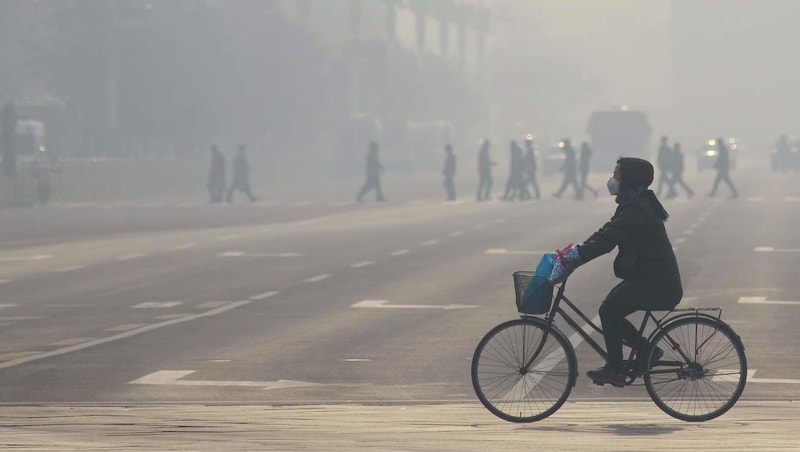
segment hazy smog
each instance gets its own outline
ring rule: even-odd
[[[800,1],[782,0],[0,0],[0,403],[12,406],[146,406],[163,411],[167,423],[185,416],[218,416],[209,406],[261,404],[275,410],[274,440],[320,449],[297,430],[289,406],[404,405],[431,421],[430,404],[455,410],[454,423],[531,422],[551,416],[569,396],[590,420],[617,412],[593,405],[625,390],[625,399],[649,402],[636,419],[658,426],[661,420],[706,421],[726,413],[737,426],[765,417],[733,403],[765,399],[785,401],[797,399],[796,324],[800,243],[792,227],[800,220]],[[576,324],[556,320],[565,336],[544,366],[519,364],[510,377],[518,382],[494,401],[480,380],[481,337],[506,320],[558,313],[523,311],[531,286],[563,291],[570,276],[569,296],[585,314]],[[706,313],[736,356],[707,367],[694,363],[669,374],[687,384],[720,385],[694,413],[691,396],[711,389],[675,390],[682,405],[660,392],[647,368],[668,360],[676,345],[650,343],[663,324],[642,337],[638,321],[646,310],[670,312],[683,308]],[[322,410],[349,433],[326,446],[339,451],[360,440],[379,450],[444,450],[441,435],[406,444],[360,422],[397,422],[406,438],[417,438],[416,424],[387,411],[365,412],[357,418]],[[179,431],[135,418],[99,427],[106,446],[195,449],[192,438],[143,436],[123,445],[128,426]],[[640,451],[648,434],[628,426],[587,432],[553,428],[541,448],[558,451],[558,440],[593,451],[615,431]],[[537,418],[498,408],[524,386],[539,387],[564,378],[564,398],[530,404],[555,407]],[[9,443],[56,450],[74,446],[67,435],[10,437]],[[491,432],[476,430],[448,446],[453,450],[491,450]],[[716,426],[698,445],[757,448]],[[249,447],[233,419],[220,430],[232,449]],[[759,423],[762,437],[791,438],[793,426]],[[678,428],[659,432],[660,437],[697,439],[697,430]],[[176,407],[206,407],[190,415]],[[214,442],[212,432],[195,440]]]

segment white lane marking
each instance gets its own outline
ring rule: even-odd
[[[410,201],[406,204],[413,205],[419,205],[425,203],[425,201],[423,200],[412,200],[414,201]]]
[[[388,304],[390,300],[363,300],[352,305],[353,308],[378,308],[401,309],[438,309],[447,310],[462,309],[477,308],[480,306],[472,305],[451,304],[447,305],[424,305],[418,304],[396,305]]]
[[[239,238],[239,235],[235,234],[229,234],[218,237],[218,239],[221,241],[225,241],[234,239]]]
[[[145,256],[145,254],[141,253],[131,253],[133,254],[129,254],[117,257],[117,259],[115,260],[121,261],[125,261],[137,259]]]
[[[70,346],[79,344],[87,342],[96,339],[93,337],[74,337],[76,338],[71,338],[48,344],[48,345],[53,346]]]
[[[266,390],[313,386],[318,385],[315,383],[290,380],[264,381],[220,381],[198,380],[179,380],[197,371],[195,370],[161,370],[129,382],[129,384],[162,385],[201,386],[224,386],[247,387],[260,387]]]
[[[793,249],[789,248],[783,249],[777,249],[771,246],[758,246],[754,248],[754,252],[766,252],[789,253],[796,253],[800,252],[800,249],[795,248]]]
[[[314,202],[310,201],[298,201],[294,202],[291,202],[286,204],[287,206],[292,207],[302,207],[309,206],[314,204]]]
[[[141,328],[102,338],[76,345],[15,359],[0,363],[0,369],[12,367],[30,362],[61,355],[103,344],[127,338],[165,327],[206,317],[214,316],[250,303],[252,301],[246,300],[232,303],[214,310],[204,312],[158,323],[149,325]]]
[[[688,229],[683,232],[686,235],[692,235],[694,232],[694,230],[692,229]]]
[[[706,221],[707,218],[704,216],[700,216],[702,217],[699,217],[697,221],[698,223],[702,223]]]
[[[684,237],[679,237],[674,240],[675,243],[678,244],[684,243],[686,240],[686,238]]]
[[[499,219],[494,220],[494,223],[501,224],[501,223],[505,223],[506,221],[507,220],[503,218],[499,218]]]
[[[179,245],[178,245],[171,248],[171,250],[178,251],[178,250],[182,250],[194,248],[197,246],[197,243],[187,243]]]
[[[342,359],[339,361],[346,362],[371,362],[371,359],[363,358],[344,358],[346,359]]]
[[[43,318],[40,316],[14,316],[12,317],[0,317],[0,321],[12,321],[27,320],[31,320]]]
[[[211,362],[218,363],[227,363],[232,362],[232,360],[226,359],[213,359],[209,361]]]
[[[372,265],[376,262],[370,261],[363,261],[357,263],[351,264],[351,267],[356,268],[362,268],[371,265]]]
[[[53,257],[53,255],[43,254],[36,254],[38,255],[24,256],[0,256],[0,262],[12,262],[29,261],[33,261],[49,259]]]
[[[55,273],[60,273],[74,271],[86,268],[86,266],[84,265],[72,265],[74,266],[69,266],[60,268],[52,271]]]
[[[347,206],[348,205],[354,204],[354,202],[352,201],[335,201],[337,202],[332,202],[328,204],[328,206],[333,207]]]
[[[762,202],[764,201],[764,197],[760,196],[751,196],[747,198],[748,201],[755,202]]]
[[[505,395],[503,399],[508,401],[519,400],[524,397],[537,386],[539,381],[560,362],[566,358],[563,348],[559,347],[558,349],[554,350],[537,363],[535,367],[528,372],[514,384]],[[582,343],[583,338],[578,332],[574,332],[568,339],[575,349]],[[588,323],[581,329],[586,333],[590,335],[594,332],[594,328]],[[598,324],[600,320],[599,316],[595,316],[591,323]]]
[[[516,255],[540,255],[552,252],[552,251],[526,250],[509,250],[505,248],[495,248],[493,249],[488,249],[483,253],[488,254]]]
[[[8,279],[0,279],[0,284],[4,284],[12,281]]]
[[[764,304],[787,305],[800,305],[800,301],[785,301],[767,300],[766,297],[740,297],[737,303],[744,304]]]
[[[182,303],[179,301],[170,301],[168,302],[145,302],[141,303],[131,306],[132,308],[139,309],[143,309],[158,308],[156,309],[169,308],[174,307]]]
[[[103,331],[115,332],[132,330],[146,325],[148,324],[122,324],[113,327],[107,328]],[[67,345],[71,345],[69,344],[64,344]]]
[[[272,297],[279,294],[279,292],[275,291],[270,291],[249,297],[249,300],[261,300]]]
[[[695,229],[700,225],[698,224],[700,223],[696,222],[692,224],[691,223],[690,228]]]
[[[311,283],[315,283],[329,278],[333,275],[327,274],[321,274],[304,280],[304,282]]]
[[[439,243],[439,240],[433,239],[431,240],[430,240],[423,242],[422,246],[430,246]]]
[[[406,249],[400,249],[402,250],[398,250],[391,253],[392,256],[399,256],[404,255],[410,253],[410,250]]]
[[[2,303],[4,304],[0,304],[0,310],[7,308],[15,307],[16,305],[17,304]]]
[[[267,257],[276,257],[283,258],[298,257],[305,256],[301,253],[293,252],[278,252],[256,253],[248,253],[240,251],[230,251],[217,254],[218,257],[252,257],[256,258]]]
[[[800,197],[794,196],[786,196],[784,199],[785,202],[800,202]]]
[[[459,237],[464,235],[465,233],[464,231],[458,230],[459,231],[455,231],[450,234],[450,237]]]
[[[783,379],[759,378],[753,377],[758,369],[747,369],[747,383],[786,384],[800,384],[800,379]],[[725,382],[738,382],[739,378],[739,370],[733,369],[721,369],[716,372],[714,377],[712,377],[712,381]]]
[[[224,305],[228,303],[227,301],[210,301],[203,303],[199,304],[195,307],[199,309],[207,309],[216,308]]]
[[[94,304],[48,304],[50,305],[46,305],[46,307],[59,308],[77,308],[92,307],[97,306]]]
[[[479,224],[475,226],[472,228],[476,230],[481,230],[486,228],[486,225],[484,224]]]

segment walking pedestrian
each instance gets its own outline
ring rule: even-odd
[[[477,201],[489,200],[492,183],[491,167],[497,164],[491,160],[489,152],[490,147],[490,143],[488,139],[484,139],[482,142],[478,157],[478,162],[479,184],[477,195]]]
[[[582,199],[581,189],[577,177],[577,161],[574,149],[571,146],[569,139],[565,139],[560,143],[565,155],[565,160],[560,170],[564,175],[562,183],[558,191],[553,195],[557,198],[560,198],[569,184],[574,188],[575,194],[575,199]]]
[[[249,173],[251,169],[245,154],[245,146],[240,144],[233,162],[233,181],[227,193],[227,202],[232,204],[234,191],[237,190],[241,191],[247,195],[251,202],[258,200],[252,193],[249,181]]]
[[[590,163],[592,151],[588,143],[583,141],[579,161],[581,192],[584,190],[588,190],[593,194],[594,198],[598,198],[598,192],[587,184],[587,178],[590,171]]]
[[[527,190],[527,184],[530,183],[533,187],[536,199],[541,199],[541,195],[537,180],[536,172],[538,171],[536,158],[533,146],[533,135],[528,135],[525,145],[526,150],[523,161],[525,176],[525,180],[526,192]]]
[[[695,195],[693,191],[683,179],[683,173],[685,168],[684,157],[680,143],[676,142],[673,146],[671,160],[672,176],[673,186],[681,186],[686,192],[688,198],[692,198]]]
[[[449,143],[445,148],[446,154],[445,162],[443,171],[444,179],[444,186],[446,190],[448,201],[454,201],[456,197],[454,182],[454,178],[456,173],[456,157],[453,152],[452,147]]]
[[[730,156],[729,151],[725,143],[724,138],[718,137],[716,143],[718,150],[718,156],[714,166],[717,170],[717,174],[711,191],[708,196],[713,198],[720,182],[723,181],[727,184],[732,194],[732,198],[738,198],[738,193],[731,180],[729,175],[730,165]]]
[[[522,197],[522,192],[524,180],[524,176],[522,162],[522,151],[514,139],[510,143],[510,162],[509,175],[505,191],[503,197],[500,199],[512,201],[518,196]]]
[[[379,159],[378,150],[379,152],[379,146],[377,142],[372,141],[369,146],[369,150],[366,159],[366,179],[365,183],[357,196],[357,201],[362,204],[363,200],[363,196],[371,190],[376,190],[376,202],[385,202],[386,200],[382,194],[380,176],[381,176],[381,172],[385,170]]]
[[[207,186],[210,196],[210,203],[216,203],[221,202],[226,189],[225,176],[225,159],[222,153],[217,146],[211,146],[211,153],[210,168]]]
[[[671,171],[671,159],[672,151],[668,144],[668,136],[661,136],[661,143],[658,150],[656,163],[659,174],[658,187],[657,185],[656,196],[660,197],[664,185],[667,185],[668,189],[667,197],[672,198],[676,196],[672,179],[670,177]]]

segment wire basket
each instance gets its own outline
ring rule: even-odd
[[[551,306],[553,297],[553,286],[548,279],[540,276],[536,276],[534,272],[526,271],[515,271],[513,275],[516,297],[516,304],[519,313],[526,314],[543,314],[548,312]]]

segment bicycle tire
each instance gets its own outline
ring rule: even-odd
[[[677,320],[668,324],[655,335],[647,355],[649,364],[644,376],[645,386],[651,398],[660,409],[674,418],[689,422],[701,422],[713,419],[725,413],[737,402],[745,387],[747,375],[747,365],[744,347],[738,335],[726,324],[713,318],[691,317]],[[656,363],[651,361],[656,346],[665,353]],[[680,348],[689,360],[679,353],[676,347]]]
[[[522,367],[536,351],[547,330],[546,322],[537,318],[524,318],[509,321],[496,326],[485,335],[476,347],[471,364],[471,374],[473,387],[481,403],[494,415],[511,422],[534,422],[548,417],[560,408],[567,399],[575,383],[577,375],[577,362],[572,344],[555,326],[551,328],[545,344],[527,372],[521,372]]]

